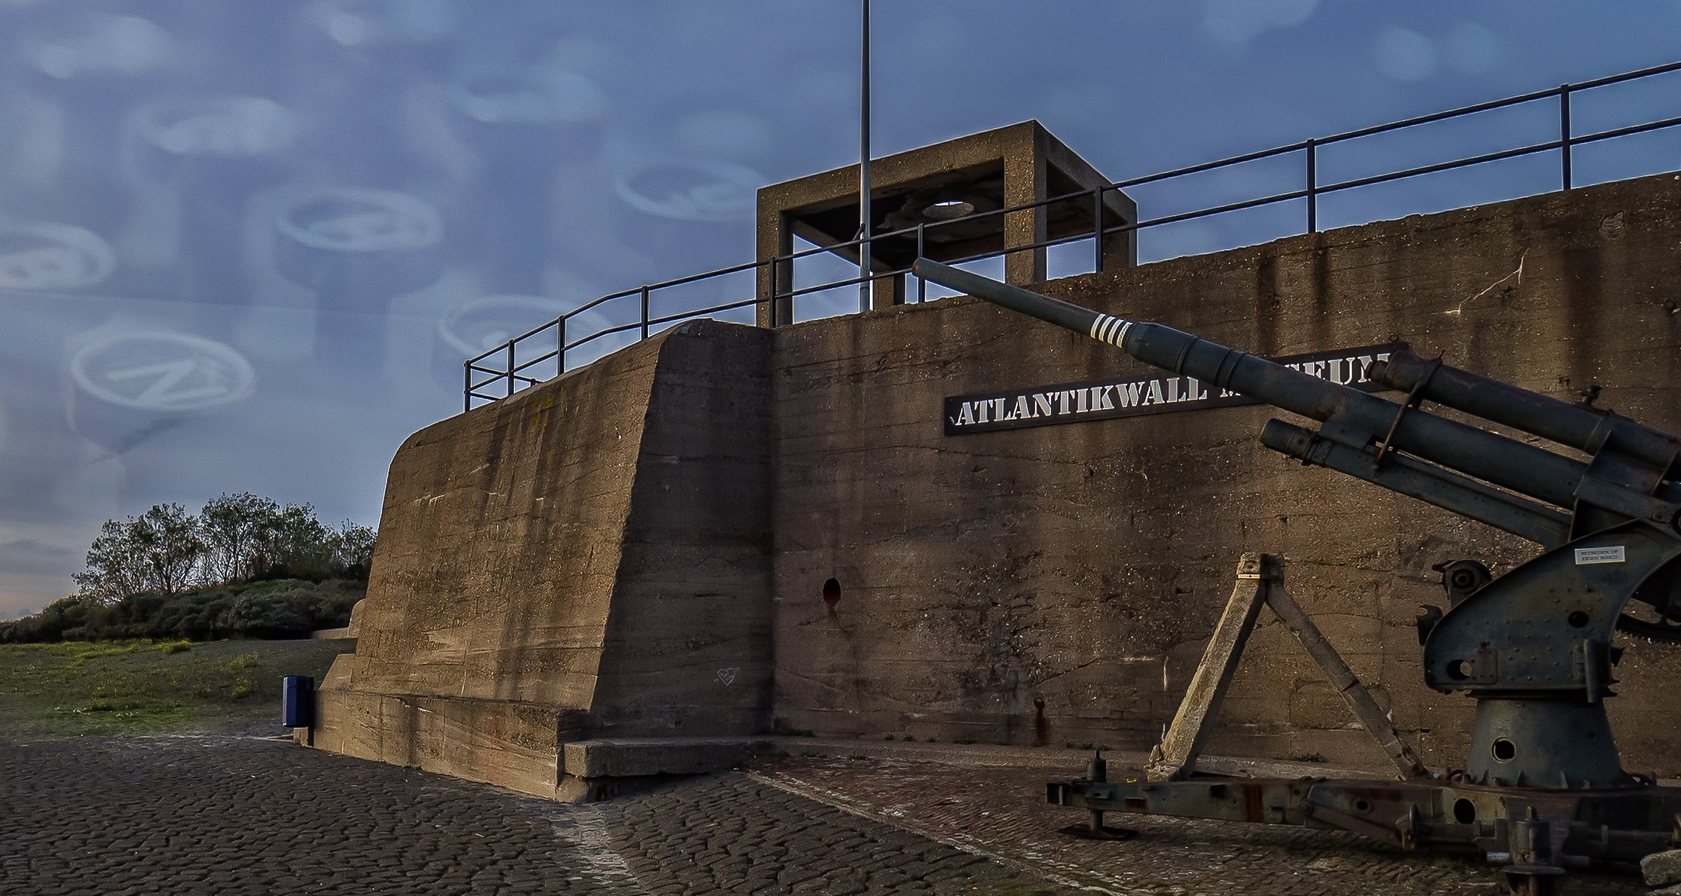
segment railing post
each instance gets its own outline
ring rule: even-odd
[[[1306,179],[1307,233],[1317,233],[1317,214],[1316,203],[1317,199],[1316,170],[1316,140],[1310,138],[1306,143]]]
[[[1103,187],[1093,187],[1091,192],[1092,198],[1091,224],[1092,254],[1092,271],[1099,274],[1103,273]]]
[[[649,334],[649,320],[650,286],[644,285],[641,289],[641,339],[646,340]]]
[[[515,369],[515,342],[511,339],[507,344],[507,368],[506,397],[510,397],[515,390],[515,378],[516,374]]]
[[[471,410],[472,383],[472,360],[463,361],[464,375],[464,388],[463,392],[464,402],[464,412]]]
[[[925,222],[918,222],[916,230],[916,255],[918,259],[924,258],[925,243],[924,230]],[[920,304],[926,301],[926,279],[918,275],[918,303]]]
[[[1566,191],[1572,189],[1572,175],[1570,105],[1571,87],[1568,83],[1560,86],[1560,120],[1562,175],[1562,189]]]
[[[769,280],[770,284],[768,317],[771,328],[779,326],[778,314],[779,283],[777,278],[778,272],[778,258],[774,253],[769,260]]]
[[[557,376],[565,374],[565,354],[567,338],[567,315],[562,315],[557,320]]]

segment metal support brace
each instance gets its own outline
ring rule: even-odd
[[[1245,553],[1240,560],[1234,590],[1174,719],[1162,742],[1152,750],[1147,773],[1150,781],[1178,780],[1190,776],[1210,729],[1205,723],[1217,714],[1268,590],[1265,583],[1279,575],[1275,558],[1257,553]]]
[[[1270,607],[1292,632],[1323,671],[1334,688],[1389,757],[1402,780],[1428,776],[1428,772],[1372,697],[1371,689],[1365,688],[1307,615],[1283,588],[1280,564],[1272,555],[1245,553],[1239,563],[1235,588],[1188,690],[1163,741],[1152,750],[1146,775],[1154,782],[1188,779],[1207,739],[1208,721],[1217,714],[1263,603]]]
[[[1332,685],[1393,763],[1401,780],[1429,776],[1428,772],[1416,754],[1405,742],[1388,717],[1371,695],[1371,690],[1381,690],[1381,685],[1367,687],[1362,684],[1317,627],[1282,586],[1281,580],[1274,580],[1268,590],[1267,604],[1296,636],[1298,640],[1324,672]]]

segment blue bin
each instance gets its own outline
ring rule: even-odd
[[[314,682],[311,676],[285,676],[283,680],[282,697],[282,725],[288,727],[313,727],[313,698]]]

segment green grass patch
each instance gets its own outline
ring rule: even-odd
[[[335,656],[354,649],[355,641],[225,641],[194,644],[184,641],[134,640],[102,643],[0,644],[0,740],[31,742],[81,736],[121,736],[214,733],[243,734],[283,734],[280,717],[281,678],[287,675],[307,675],[321,681]]]

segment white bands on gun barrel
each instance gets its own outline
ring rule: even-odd
[[[1132,322],[1099,313],[1093,322],[1089,335],[1093,338],[1120,347],[1123,339]]]

